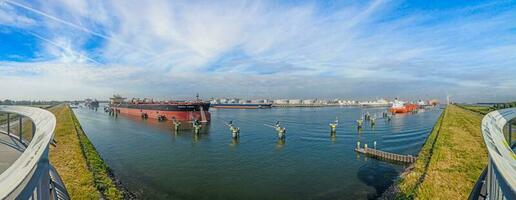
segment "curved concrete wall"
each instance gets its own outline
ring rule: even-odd
[[[0,113],[13,113],[21,115],[30,119],[35,125],[36,129],[32,140],[28,145],[26,149],[18,159],[5,171],[0,176],[0,199],[50,199],[50,175],[49,177],[50,165],[48,159],[48,153],[49,145],[52,140],[56,123],[56,119],[54,115],[48,111],[38,108],[19,106],[0,106]]]
[[[503,134],[503,130],[506,124],[512,119],[516,118],[516,108],[506,109],[491,112],[484,117],[482,121],[482,132],[489,156],[487,179],[487,190],[489,199],[516,199],[516,156],[505,139]]]

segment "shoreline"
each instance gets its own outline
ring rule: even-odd
[[[480,126],[482,117],[479,113],[465,109],[455,105],[449,105],[446,108],[423,145],[419,153],[416,162],[405,169],[400,175],[397,181],[383,193],[379,199],[412,199],[416,198],[423,199],[439,198],[444,199],[463,199],[468,197],[471,190],[487,163],[487,154],[480,130]],[[474,147],[484,147],[474,149]]]
[[[84,155],[90,166],[90,171],[99,171],[96,173],[104,173],[108,176],[111,181],[119,191],[123,197],[123,199],[137,199],[137,195],[129,190],[127,186],[118,178],[111,168],[107,165],[102,157],[98,152],[87,136],[75,115],[72,109],[68,106],[67,106],[70,111],[75,128],[79,138],[80,138],[81,147]],[[103,188],[98,186],[97,186],[103,197],[107,197],[105,193],[113,193],[113,189],[112,191],[111,188],[107,188],[104,192],[102,192]],[[91,161],[88,158],[89,156],[93,157]],[[116,197],[117,192],[114,192]],[[94,167],[90,165],[97,165]],[[95,167],[97,169],[91,169]]]
[[[49,159],[60,175],[71,199],[135,199],[136,197],[133,193],[126,188],[110,169],[101,157],[87,137],[82,129],[71,108],[66,104],[61,104],[47,109],[55,115],[57,121],[54,135],[55,145],[50,148]]]

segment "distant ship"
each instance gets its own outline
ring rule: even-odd
[[[394,114],[395,113],[406,113],[411,112],[418,109],[418,105],[404,102],[396,99],[395,100],[393,103],[393,104],[389,110],[390,112]]]
[[[215,108],[219,108],[238,109],[260,109],[271,108],[272,106],[272,104],[268,103],[216,103],[214,104],[210,104],[211,107]]]
[[[369,107],[386,107],[390,105],[390,104],[387,100],[383,99],[379,99],[375,101],[369,101],[359,102],[358,104],[362,106]]]
[[[99,106],[99,102],[95,99],[96,100],[87,99],[85,100],[84,101],[84,105],[88,108],[92,110],[98,111],[97,110]]]
[[[146,98],[142,100],[134,98],[129,101],[125,101],[126,98],[124,98],[118,95],[114,95],[110,100],[109,108],[117,112],[134,116],[139,116],[143,118],[150,118],[162,120],[192,121],[197,120],[203,122],[207,122],[211,120],[211,116],[209,112],[210,102],[204,102],[198,99],[194,101],[159,101],[157,102]]]

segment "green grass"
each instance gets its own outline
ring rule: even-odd
[[[496,110],[495,108],[487,106],[481,106],[463,105],[457,105],[457,106],[462,108],[468,110],[479,113],[480,114],[485,115],[490,112]]]
[[[399,192],[397,198],[400,199],[467,199],[472,188],[487,163],[487,153],[483,139],[480,130],[482,115],[453,105],[451,105],[446,108],[421,150],[416,161],[411,170],[403,174],[397,185]]]
[[[55,167],[62,178],[65,185],[70,195],[71,199],[98,199],[102,198],[109,199],[123,199],[123,194],[115,186],[113,182],[108,176],[109,170],[97,152],[80,127],[80,125],[69,107],[63,104],[49,109],[56,116],[57,122],[54,139],[57,143],[56,147],[51,147],[49,156],[51,164]]]
[[[75,128],[78,134],[80,143],[85,157],[87,161],[90,170],[93,174],[96,188],[101,192],[106,199],[123,199],[123,194],[116,187],[113,181],[110,177],[111,171],[107,165],[100,156],[93,145],[87,137],[81,127],[73,112],[71,112],[72,117],[75,125]]]

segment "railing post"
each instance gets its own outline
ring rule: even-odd
[[[22,123],[22,117],[20,114],[19,119],[19,140],[21,143],[22,139],[23,128]]]
[[[35,133],[36,129],[36,126],[34,122],[31,122],[32,126],[32,132],[31,130],[32,134],[32,138],[34,138]]]
[[[11,134],[10,133],[10,113],[7,113],[7,135]]]
[[[509,126],[508,135],[508,143],[511,149],[512,147],[512,127],[513,121],[511,121],[513,120],[509,121],[508,126]]]

